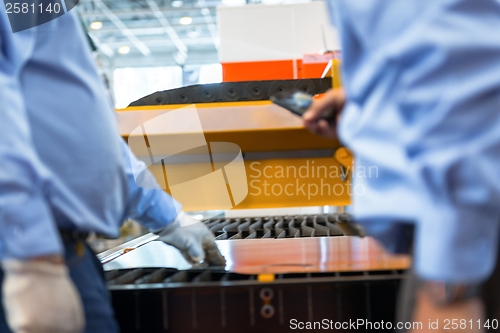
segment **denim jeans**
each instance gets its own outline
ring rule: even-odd
[[[86,324],[84,333],[115,333],[119,331],[114,315],[104,277],[104,273],[101,264],[91,249],[85,244],[81,243],[79,244],[72,241],[64,243],[66,264],[70,272],[70,276],[80,295],[84,307]],[[5,319],[3,306],[0,303],[0,333],[12,333],[8,327]],[[3,281],[3,273],[0,268],[0,282]],[[0,297],[2,292],[0,287]]]

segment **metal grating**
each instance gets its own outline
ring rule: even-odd
[[[344,236],[365,235],[361,227],[351,222],[348,214],[326,214],[324,215],[303,215],[287,216],[265,217],[241,218],[214,218],[203,221],[214,234],[217,240],[233,239],[280,238],[313,237]]]

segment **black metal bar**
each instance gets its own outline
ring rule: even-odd
[[[332,82],[330,78],[322,78],[320,79],[277,80],[232,82],[228,82],[200,85],[195,85],[174,89],[156,92],[131,103],[129,106],[141,106],[202,103],[245,101],[252,101],[269,100],[270,96],[285,89],[293,87],[313,95],[323,93],[332,87]]]

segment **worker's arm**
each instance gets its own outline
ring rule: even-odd
[[[413,321],[433,321],[450,318],[476,322],[480,319],[486,320],[481,302],[476,294],[459,296],[461,290],[477,290],[478,284],[488,278],[492,272],[498,255],[500,212],[500,130],[500,81],[497,74],[500,70],[500,40],[495,32],[500,28],[500,6],[498,1],[479,1],[461,0],[443,5],[416,30],[398,45],[394,52],[401,52],[401,62],[408,64],[399,94],[401,99],[399,105],[401,118],[414,123],[414,130],[408,135],[414,140],[407,150],[412,159],[419,180],[422,205],[414,255],[416,271],[425,281],[417,293],[417,300]],[[482,327],[474,326],[469,332],[482,332]],[[446,305],[440,304],[443,298],[447,298]]]
[[[51,190],[50,173],[41,163],[34,148],[31,136],[30,124],[23,99],[20,77],[24,63],[28,60],[36,42],[34,30],[29,30],[13,34],[3,8],[0,12],[0,157],[1,164],[0,171],[0,257],[20,259],[63,253],[62,247],[56,226],[53,220],[48,202]]]
[[[481,303],[476,297],[446,305],[437,303],[441,293],[429,292],[429,286],[446,284],[472,286],[487,278],[492,271],[497,256],[500,214],[500,181],[498,170],[500,163],[500,80],[497,74],[500,70],[500,43],[496,33],[500,28],[500,10],[498,1],[481,0],[421,1],[388,2],[383,0],[363,1],[340,1],[329,1],[336,5],[339,28],[343,41],[343,79],[351,101],[345,110],[339,132],[342,139],[353,146],[359,162],[380,167],[379,179],[362,180],[369,192],[357,200],[365,205],[360,209],[368,224],[371,215],[384,214],[389,218],[407,215],[418,222],[414,261],[418,275],[425,280],[418,292],[415,320],[425,322],[441,318],[455,318],[474,321],[482,317]]]
[[[138,160],[125,142],[121,139],[121,143],[129,191],[125,217],[130,218],[140,223],[159,235],[160,240],[177,248],[189,262],[196,263],[206,260],[210,265],[224,265],[225,261],[218,249],[211,231],[203,224],[183,212],[181,204],[160,188],[154,177],[143,162]],[[136,178],[140,175],[140,185]]]
[[[4,277],[2,287],[2,298],[8,323],[14,332],[43,331],[56,333],[63,332],[79,333],[84,325],[83,311],[80,299],[62,259],[62,246],[49,204],[51,185],[51,176],[40,161],[32,143],[30,124],[24,102],[20,79],[23,67],[36,46],[36,31],[30,30],[13,34],[3,7],[0,11],[0,177],[0,256]],[[59,295],[54,298],[46,295]]]
[[[500,2],[484,0],[457,0],[441,4],[413,29],[399,37],[390,53],[397,54],[403,75],[398,82],[398,106],[400,118],[412,123],[412,131],[407,134],[407,154],[411,159],[419,180],[416,184],[422,205],[417,232],[415,252],[415,263],[418,274],[425,279],[438,280],[460,283],[477,283],[489,277],[496,262],[500,229],[500,102],[500,40],[495,32],[500,28]]]
[[[339,138],[353,149],[357,165],[377,167],[378,171],[376,177],[353,180],[365,187],[366,191],[353,199],[355,203],[362,202],[364,207],[355,207],[355,212],[370,224],[370,220],[400,221],[408,220],[417,222],[417,242],[415,255],[417,271],[424,278],[452,281],[475,282],[486,279],[492,270],[496,257],[500,217],[500,181],[498,170],[500,163],[500,78],[497,74],[500,70],[500,40],[494,32],[500,29],[500,5],[499,1],[481,0],[420,1],[389,2],[382,0],[361,1],[331,0],[332,12],[342,40],[344,86],[348,99],[339,126]]]
[[[153,231],[159,230],[170,224],[182,210],[182,205],[161,189],[152,173],[148,171],[147,167],[145,163],[137,159],[125,141],[120,139],[121,148],[123,157],[128,188],[126,209],[124,217],[132,219],[140,223],[144,226]],[[140,181],[136,180],[140,176]]]

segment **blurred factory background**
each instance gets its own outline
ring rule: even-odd
[[[281,11],[280,4],[297,4],[311,2],[302,0],[168,0],[81,0],[79,4],[79,12],[96,48],[96,58],[110,85],[116,107],[120,108],[125,107],[131,102],[156,91],[171,89],[194,84],[215,83],[223,81],[223,70],[221,64],[221,57],[231,58],[231,48],[244,57],[249,56],[246,51],[227,44],[232,41],[220,37],[231,30],[236,31],[243,29],[254,35],[257,40],[267,38],[261,34],[274,36],[272,31],[263,31],[258,27],[267,20],[266,15],[261,15],[262,23],[252,18],[252,22],[241,22],[244,26],[237,27],[225,25],[221,30],[220,20],[228,20],[227,16],[234,17],[232,10],[250,12],[252,8],[259,11],[262,5],[278,6],[276,10]],[[326,23],[323,28],[328,32],[316,35],[320,40],[319,48],[313,48],[307,52],[320,52],[325,46],[334,47],[335,39],[331,37],[331,27]],[[257,48],[262,59],[270,51]],[[279,24],[268,29],[279,31]],[[252,41],[241,40],[251,47]],[[323,2],[317,1],[323,6]],[[279,44],[279,40],[274,41]],[[288,44],[293,47],[293,43]]]

